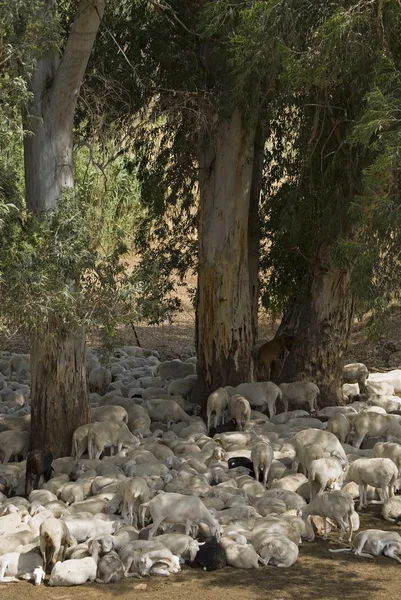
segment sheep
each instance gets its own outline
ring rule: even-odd
[[[74,432],[72,438],[72,453],[75,459],[79,459],[86,452],[88,443],[88,433],[92,423],[90,423],[78,427]]]
[[[351,425],[348,419],[345,414],[338,412],[331,417],[327,423],[327,430],[335,435],[343,445],[351,432]]]
[[[52,466],[53,457],[51,451],[46,448],[33,450],[28,453],[26,465],[25,495],[28,496],[33,489],[37,489],[39,486],[40,479],[43,475],[44,483],[48,482],[52,473]]]
[[[398,476],[401,477],[401,445],[397,443],[384,442],[380,442],[375,444],[372,451],[372,458],[377,458],[379,457],[392,459],[398,469]]]
[[[65,523],[52,517],[45,520],[40,526],[40,542],[39,546],[43,562],[43,570],[45,571],[48,564],[54,567],[58,558],[63,560],[70,540],[70,533]]]
[[[93,414],[93,421],[97,422],[108,421],[122,421],[128,425],[128,414],[124,407],[113,405],[106,405],[104,406],[100,406],[94,409]]]
[[[121,560],[118,555],[115,551],[111,551],[100,559],[97,567],[96,582],[106,584],[110,583],[114,583],[124,578],[125,574],[124,566]]]
[[[94,393],[98,393],[102,396],[106,393],[111,382],[111,373],[108,368],[98,367],[90,371],[88,380],[89,386],[89,391]]]
[[[366,393],[366,380],[369,376],[369,372],[366,366],[362,363],[352,363],[344,366],[342,375],[343,383],[352,384],[358,383],[359,387],[359,391],[362,393]]]
[[[128,520],[130,525],[137,524],[137,518],[136,513],[134,518],[134,506],[138,501],[142,504],[149,500],[150,492],[149,488],[145,480],[141,477],[137,477],[124,482],[120,485],[119,492],[122,498],[122,507],[121,514],[124,519]]]
[[[264,535],[263,542],[258,549],[258,553],[261,558],[261,562],[265,565],[270,563],[281,568],[288,568],[296,562],[299,552],[297,544],[285,536],[272,533]]]
[[[270,379],[272,364],[284,356],[285,350],[290,350],[293,342],[293,337],[285,335],[276,337],[260,346],[257,354],[258,368],[261,374],[264,368],[266,379]]]
[[[254,444],[251,451],[251,459],[253,464],[255,475],[255,479],[259,481],[260,472],[264,473],[263,474],[263,484],[265,488],[267,486],[267,482],[270,466],[273,461],[274,457],[274,452],[272,446],[268,442],[262,441]]]
[[[384,501],[382,509],[382,515],[385,520],[398,523],[400,519],[401,513],[401,496],[393,496]]]
[[[111,452],[113,452],[114,447],[117,447],[117,451],[120,452],[124,443],[139,446],[140,443],[137,437],[130,432],[126,424],[121,421],[115,421],[111,422],[93,423],[88,432],[88,450],[89,458],[99,458],[105,447],[111,447]]]
[[[354,552],[356,556],[371,558],[378,556],[382,553],[387,556],[396,560],[401,563],[401,559],[399,555],[401,554],[401,537],[399,533],[374,529],[369,529],[358,533],[353,540],[350,548],[330,549],[329,551],[333,553],[346,552]]]
[[[186,535],[189,535],[190,530],[193,523],[204,523],[209,526],[212,535],[219,535],[220,528],[218,523],[204,505],[199,498],[192,496],[188,497],[177,493],[161,493],[148,502],[142,504],[140,508],[140,513],[143,527],[146,510],[149,510],[153,523],[149,533],[150,538],[154,535],[159,525],[164,521],[171,523],[185,523],[186,527]]]
[[[228,405],[229,399],[230,397],[228,391],[224,388],[221,387],[216,390],[210,394],[207,400],[207,429],[209,433],[211,426],[215,428],[224,420],[223,415]],[[212,415],[214,415],[213,424],[212,421]]]
[[[317,403],[317,398],[320,392],[318,386],[311,382],[295,382],[291,383],[283,383],[279,385],[282,393],[282,400],[284,407],[284,411],[287,412],[289,403],[298,405],[305,403],[309,404],[310,412],[317,412],[318,408]]]
[[[189,562],[193,562],[199,550],[199,545],[198,541],[193,539],[192,537],[181,534],[166,534],[158,536],[152,539],[160,542],[174,554],[179,556],[184,560],[188,560]]]
[[[291,441],[296,451],[297,458],[302,449],[302,448],[308,444],[319,445],[322,449],[322,451],[337,458],[345,464],[348,462],[347,457],[342,446],[336,436],[330,432],[317,429],[307,429],[309,430],[304,430],[297,433],[292,437]],[[297,459],[293,461],[293,469],[296,470],[298,463]]]
[[[0,557],[0,582],[18,581],[20,579],[33,579],[35,585],[39,585],[44,577],[45,574],[42,567],[42,557],[34,551],[22,552],[12,552],[4,554]]]
[[[2,460],[3,464],[7,464],[12,456],[16,457],[20,455],[25,459],[28,453],[30,441],[30,433],[26,431],[4,431],[0,433],[0,453],[2,456]]]
[[[79,542],[84,542],[88,539],[101,534],[114,534],[118,521],[108,521],[101,519],[99,514],[95,516],[89,513],[79,513],[75,514],[65,514],[59,522],[65,524],[71,536]],[[109,515],[102,515],[105,517]]]
[[[387,395],[378,396],[374,395],[374,396],[370,395],[368,398],[367,403],[368,406],[375,406],[383,408],[387,413],[389,413],[401,410],[401,398],[397,396],[385,396]]]
[[[25,372],[28,376],[30,369],[30,354],[12,354],[10,358],[9,365],[9,371],[10,377],[12,380],[12,375],[15,370],[17,380],[20,380],[22,372]]]
[[[239,535],[232,534],[232,538],[229,533],[228,535],[222,537],[221,541],[221,545],[225,551],[227,563],[230,566],[246,569],[254,568],[258,568],[260,559],[252,545],[248,544],[246,539]]]
[[[355,512],[353,499],[348,493],[341,490],[337,490],[329,492],[324,492],[317,496],[306,506],[301,509],[302,518],[306,520],[309,515],[317,515],[323,517],[324,533],[323,539],[327,539],[327,518],[334,520],[340,526],[339,541],[342,541],[345,531],[348,527],[349,533],[349,542],[352,539],[353,527],[352,517]]]
[[[337,458],[321,458],[320,459],[314,460],[309,464],[308,477],[311,501],[316,495],[326,490],[327,487],[332,487],[333,483],[341,481],[343,477],[343,469],[341,464]]]
[[[271,381],[265,382],[243,383],[234,388],[229,386],[224,387],[230,395],[239,394],[247,398],[251,405],[252,406],[263,410],[268,409],[270,419],[275,415],[276,409],[276,402],[281,399],[282,393],[279,387]]]
[[[182,421],[188,424],[191,424],[191,418],[174,400],[166,399],[162,400],[154,399],[152,400],[147,400],[143,402],[142,406],[152,420],[158,421],[169,424],[175,422]]]
[[[190,375],[196,375],[196,365],[192,363],[184,363],[178,360],[173,360],[171,361],[165,361],[160,363],[158,367],[158,372],[162,385],[168,378],[173,379],[184,378]]]
[[[390,415],[385,415],[369,412],[365,412],[357,415],[352,422],[352,426],[354,433],[353,446],[359,449],[365,436],[370,435],[370,437],[385,436],[389,442],[396,436],[401,438],[401,427],[394,417]]]
[[[138,405],[135,405],[128,410],[128,427],[131,432],[135,435],[139,437],[146,437],[151,435],[150,427],[151,423],[151,420],[149,416],[142,406]]]
[[[385,381],[390,383],[393,385],[395,394],[399,394],[401,391],[401,369],[397,369],[384,373],[371,373],[369,377],[369,382],[378,382]]]
[[[186,399],[190,396],[193,390],[197,380],[197,375],[189,375],[184,378],[174,380],[168,385],[167,391],[169,395],[178,395]]]
[[[251,414],[251,410],[249,402],[247,399],[239,394],[235,394],[230,397],[228,405],[228,411],[230,416],[235,420],[238,427],[240,431],[244,431],[249,424]]]
[[[219,540],[214,536],[210,536],[205,542],[201,544],[192,566],[201,566],[206,571],[213,571],[224,568],[227,564],[227,559],[225,551]]]
[[[353,481],[359,485],[359,492],[360,499],[359,506],[359,510],[367,506],[367,486],[370,485],[374,487],[382,489],[383,499],[386,500],[393,495],[393,490],[398,474],[398,470],[393,461],[387,458],[359,458],[349,465],[344,481]]]
[[[368,381],[366,384],[366,392],[370,397],[370,395],[383,396],[389,395],[390,396],[394,395],[394,386],[391,382],[383,381]]]
[[[99,546],[97,543],[92,543],[92,556],[79,559],[71,559],[64,562],[58,561],[53,568],[50,576],[49,583],[50,586],[66,586],[79,585],[96,580],[99,557],[98,558]]]

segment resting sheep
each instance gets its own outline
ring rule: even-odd
[[[353,540],[350,548],[334,549],[330,549],[330,552],[336,553],[345,552],[354,552],[356,556],[360,556],[368,558],[373,558],[374,556],[378,556],[382,553],[387,556],[396,560],[401,563],[401,537],[398,533],[394,532],[373,529],[369,529],[358,533]]]
[[[398,437],[401,438],[401,427],[395,418],[390,415],[386,415],[370,412],[357,414],[352,421],[352,426],[354,433],[353,445],[357,448],[361,446],[363,439],[368,435],[372,437],[381,436],[385,436],[388,442],[391,442],[394,437]]]
[[[33,579],[35,585],[39,585],[41,582],[45,574],[42,567],[42,559],[40,555],[34,551],[29,551],[24,553],[16,552],[7,553],[0,556],[0,583],[3,582],[18,581],[19,578],[24,579]]]

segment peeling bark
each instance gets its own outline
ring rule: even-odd
[[[24,138],[25,187],[27,208],[34,213],[42,213],[55,208],[63,190],[74,187],[73,156],[73,121],[78,95],[107,0],[80,0],[76,14],[61,60],[54,56],[39,60],[30,88],[33,94],[32,104],[24,116],[25,126],[34,133]],[[75,428],[90,421],[90,414],[85,373],[85,331],[81,330],[75,333],[65,333],[59,323],[48,323],[47,334],[32,336],[31,365],[32,389],[31,394],[32,416],[32,449],[43,448],[46,442],[54,457],[69,455],[71,451],[71,437]],[[47,0],[45,8],[49,10],[53,8],[54,0]]]
[[[334,263],[328,248],[322,247],[319,251],[314,271],[309,289],[300,312],[298,327],[293,345],[281,372],[280,381],[287,382],[302,380],[310,380],[317,384],[320,389],[319,407],[340,404],[344,404],[341,387],[342,369],[353,316],[353,302],[350,291],[351,272],[340,270]]]
[[[252,338],[250,288],[248,268],[248,222],[252,176],[254,144],[254,130],[246,130],[241,113],[236,110],[228,121],[217,121],[212,136],[204,134],[200,142],[199,161],[200,172],[199,263],[196,321],[196,339],[198,383],[192,397],[199,405],[204,405],[210,392],[223,385],[235,385],[251,379],[251,356]]]

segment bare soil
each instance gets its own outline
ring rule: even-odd
[[[395,561],[386,557],[370,559],[356,557],[350,553],[331,554],[328,548],[339,548],[336,539],[337,534],[332,532],[328,542],[318,538],[312,543],[302,542],[299,557],[295,565],[288,569],[282,569],[271,566],[261,567],[256,570],[244,570],[229,568],[210,573],[185,567],[181,573],[168,578],[154,577],[138,579],[129,579],[110,585],[91,584],[72,588],[51,588],[47,584],[36,587],[28,582],[0,584],[0,600],[54,600],[110,600],[117,597],[122,600],[130,600],[135,596],[143,600],[266,600],[378,600],[399,600],[400,593],[401,566]],[[394,529],[393,525],[383,520],[380,514],[380,506],[376,505],[361,512],[361,528]],[[135,588],[146,584],[145,590]]]

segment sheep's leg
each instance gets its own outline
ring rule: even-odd
[[[149,530],[149,539],[153,537],[153,536],[164,519],[163,516],[162,518],[154,519],[153,518],[153,523],[150,529]]]
[[[359,503],[358,510],[360,510],[363,508],[364,494],[364,485],[362,484],[360,485],[359,486]]]
[[[326,517],[324,514],[322,517],[323,522],[324,532],[323,539],[326,540],[327,538],[327,522]]]
[[[191,521],[187,520],[185,524],[186,526],[186,535],[189,536],[191,531],[192,523]]]
[[[341,542],[342,542],[345,533],[346,527],[346,523],[341,517],[337,517],[337,522],[340,526],[340,529],[338,541]]]
[[[0,571],[0,580],[3,580],[8,563],[4,560],[1,562]]]
[[[401,563],[401,560],[399,556],[396,552],[396,547],[392,546],[388,546],[384,548],[383,553],[385,555],[396,560],[397,562]]]
[[[358,449],[359,449],[363,441],[366,434],[366,432],[361,433],[359,436],[354,438],[353,442],[353,446]]]
[[[368,506],[367,491],[367,485],[369,484],[365,483],[364,486],[364,507],[366,507]]]
[[[263,469],[263,484],[266,489],[267,486],[268,472],[269,470],[265,465]]]
[[[209,413],[207,416],[207,429],[209,433],[211,426],[211,416]]]
[[[353,529],[351,515],[350,513],[348,516],[348,522],[349,534],[348,541],[351,542],[353,531]]]
[[[114,445],[111,445],[110,448],[110,456],[114,456]]]

